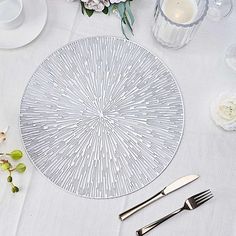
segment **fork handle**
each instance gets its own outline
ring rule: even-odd
[[[185,208],[181,208],[177,210],[156,221],[153,222],[143,227],[136,231],[137,236],[141,236],[152,230],[152,229],[156,227],[167,220],[181,212]]]
[[[142,209],[150,204],[163,197],[164,196],[163,191],[163,190],[159,192],[150,198],[139,204],[127,210],[119,215],[119,217],[122,221],[129,217],[138,211]]]

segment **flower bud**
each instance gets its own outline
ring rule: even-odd
[[[21,159],[23,155],[22,151],[18,150],[14,150],[9,154],[7,155],[10,155],[13,160],[17,160]]]
[[[8,176],[7,180],[8,182],[12,182],[12,176]]]

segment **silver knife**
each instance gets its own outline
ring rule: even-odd
[[[159,192],[150,198],[139,204],[127,210],[119,215],[119,217],[122,221],[129,217],[138,211],[142,209],[150,204],[163,197],[186,185],[190,183],[199,178],[199,176],[197,175],[190,175],[179,178],[164,188]]]

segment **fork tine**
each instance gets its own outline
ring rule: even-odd
[[[214,195],[211,196],[207,198],[202,201],[198,202],[197,205],[198,207],[204,203],[208,201],[215,196],[212,196]]]
[[[199,203],[204,200],[214,195],[210,193],[210,194],[205,195],[201,198],[194,201],[197,203]]]
[[[197,202],[198,202],[210,196],[211,195],[213,194],[209,191],[209,192],[206,193],[196,198],[193,199]]]
[[[206,193],[210,191],[210,189],[209,189],[207,190],[206,190],[197,194],[193,196],[192,196],[195,200],[198,196],[199,197]]]

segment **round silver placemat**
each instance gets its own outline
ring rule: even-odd
[[[180,91],[172,74],[157,57],[138,45],[129,41],[113,37],[93,37],[78,40],[63,47],[55,52],[42,63],[33,75],[23,95],[20,112],[20,124],[23,141],[28,154],[35,166],[49,179],[57,185],[70,192],[84,197],[95,198],[109,198],[121,196],[138,190],[157,178],[168,165],[173,158],[180,142],[183,130],[183,104]]]

